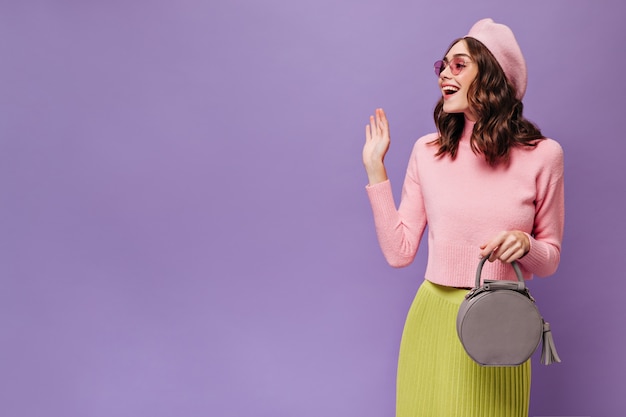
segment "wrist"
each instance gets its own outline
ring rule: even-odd
[[[365,167],[369,183],[369,185],[373,185],[382,182],[386,181],[388,179],[386,171],[385,165],[381,161],[376,163],[368,164]]]
[[[522,258],[527,255],[530,251],[531,248],[530,235],[524,232],[520,232],[523,233],[524,239],[524,252],[522,256],[519,258]]]

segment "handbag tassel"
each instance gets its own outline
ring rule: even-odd
[[[545,365],[549,365],[555,362],[561,363],[561,361],[556,350],[554,342],[549,323],[544,321],[543,327],[542,348],[541,363]]]

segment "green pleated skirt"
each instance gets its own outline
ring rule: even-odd
[[[409,311],[402,336],[398,363],[396,409],[396,417],[528,417],[531,372],[530,361],[516,367],[483,367],[475,363],[465,352],[456,334],[456,318],[459,307],[467,291],[438,285],[425,280],[419,289]]]

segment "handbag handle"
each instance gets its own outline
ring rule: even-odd
[[[517,287],[522,290],[525,288],[525,283],[520,267],[516,261],[512,261],[511,264],[516,274],[518,281]],[[476,271],[475,288],[480,287],[480,281],[482,269],[484,264],[489,257],[489,255],[482,258],[479,263]],[[518,284],[521,283],[521,285]]]

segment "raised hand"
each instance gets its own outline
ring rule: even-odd
[[[368,177],[370,185],[388,180],[384,163],[384,158],[390,146],[390,140],[389,125],[383,109],[379,108],[375,110],[375,115],[370,116],[369,124],[365,127],[366,139],[362,154],[363,161]]]

